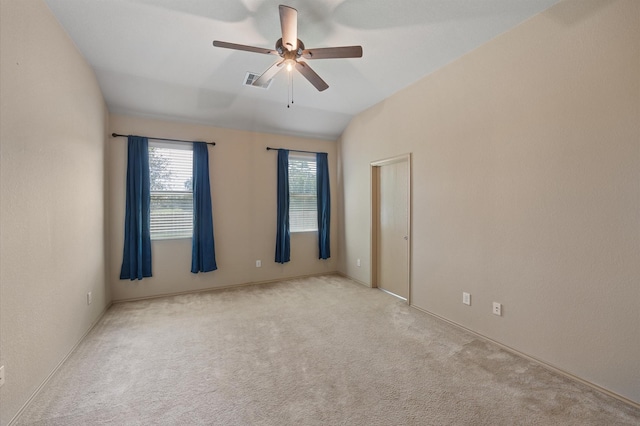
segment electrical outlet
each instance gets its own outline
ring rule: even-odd
[[[90,305],[92,302],[92,292],[88,292],[86,296],[87,304],[88,305]]]
[[[5,380],[4,371],[4,366],[0,366],[0,388],[3,384],[4,385]]]
[[[261,267],[261,260],[256,260],[256,267],[259,268]]]
[[[357,267],[361,267],[361,259],[358,258],[356,261],[356,263]]]
[[[471,306],[471,297],[470,293],[464,292],[463,293],[463,304]]]
[[[502,306],[501,304],[497,302],[493,302],[493,314],[500,316],[501,316]]]

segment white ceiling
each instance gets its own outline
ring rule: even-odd
[[[94,69],[110,112],[205,124],[222,127],[336,140],[353,116],[554,4],[559,0],[187,0],[44,0]],[[298,10],[298,37],[309,48],[361,45],[365,54],[360,59],[332,59],[307,61],[331,87],[320,93],[299,74],[293,74],[294,106],[287,108],[287,73],[278,73],[268,90],[241,85],[247,71],[263,73],[278,57],[212,47],[212,40],[218,40],[273,49],[277,39],[281,37],[278,6],[282,1]]]

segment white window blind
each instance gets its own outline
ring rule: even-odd
[[[193,151],[191,144],[186,144],[155,142],[149,142],[149,154],[151,201],[150,211],[151,221],[151,240],[166,239],[191,238],[193,231],[193,175],[192,171]]]
[[[290,228],[290,232],[296,232],[317,231],[317,194],[316,171],[316,159],[314,154],[289,154],[289,182],[290,204],[289,214]]]

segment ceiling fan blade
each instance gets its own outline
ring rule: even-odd
[[[251,84],[255,86],[260,86],[267,83],[270,80],[280,71],[285,67],[281,66],[284,64],[284,60],[275,63],[269,68],[257,79]]]
[[[222,41],[214,40],[213,42],[213,46],[218,47],[251,52],[265,54],[273,54],[278,55],[278,52],[274,50],[256,47],[226,42]]]
[[[344,47],[318,48],[316,49],[307,49],[302,52],[302,56],[307,59],[318,59],[341,58],[357,58],[362,57],[363,51],[361,46],[346,46]]]
[[[297,62],[295,66],[298,71],[319,91],[325,91],[329,86],[310,66],[303,62]]]
[[[283,45],[287,50],[292,51],[297,50],[297,10],[291,7],[283,5],[279,6],[282,35],[282,41]]]

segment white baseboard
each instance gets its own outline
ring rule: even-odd
[[[178,295],[191,294],[257,285],[288,281],[310,277],[328,275],[336,275],[341,276],[370,289],[371,286],[348,275],[338,271],[328,272],[277,279],[255,282],[250,282],[220,287],[166,294],[140,298],[115,300],[109,303],[85,333],[38,387],[9,422],[7,426],[12,426],[28,406],[80,344],[99,322],[113,304],[139,300],[145,300]],[[508,351],[533,362],[551,371],[578,382],[636,408],[640,408],[640,403],[633,401],[605,388],[599,386],[543,361],[512,348],[450,320],[411,304],[414,309],[438,319],[492,343]]]
[[[484,340],[492,343],[503,349],[537,364],[548,370],[561,375],[569,379],[585,385],[597,391],[605,394],[631,406],[636,408],[640,408],[640,403],[636,402],[614,392],[589,381],[579,377],[560,368],[515,349],[501,343],[448,319],[411,304],[411,307],[421,312],[431,316],[472,334]]]
[[[338,271],[328,271],[319,273],[295,276],[291,277],[279,278],[261,281],[257,281],[234,284],[223,286],[211,287],[202,289],[186,290],[188,291],[166,293],[135,298],[119,299],[111,301],[114,303],[121,303],[169,297],[182,295],[193,294],[238,288],[249,286],[267,284],[279,282],[283,282],[311,277],[330,275],[339,275]]]
[[[342,272],[338,271],[335,274],[343,277],[368,288],[373,288],[371,285],[354,278]]]
[[[97,318],[83,335],[56,366],[26,401],[9,422],[7,426],[12,426],[33,400],[46,385],[76,349],[102,319],[113,303],[109,302]]]

